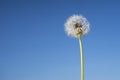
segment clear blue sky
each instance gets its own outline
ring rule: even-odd
[[[64,23],[68,17],[74,14],[81,14],[85,16],[89,21],[91,25],[91,30],[87,36],[83,37],[83,47],[85,62],[85,80],[120,80],[120,35],[120,0],[0,0],[0,80],[80,80],[80,68],[79,47],[78,40],[74,38],[71,38],[67,36],[64,30]]]

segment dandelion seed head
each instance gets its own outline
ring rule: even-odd
[[[78,34],[81,34],[82,36],[87,34],[88,33],[90,29],[90,25],[86,18],[80,15],[74,15],[70,17],[69,17],[64,25],[65,26],[65,30],[68,35],[69,36],[76,37],[77,39]]]

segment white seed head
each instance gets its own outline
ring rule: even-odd
[[[71,16],[71,17],[67,19],[66,23],[64,24],[65,26],[65,30],[69,36],[76,37],[77,39],[78,34],[81,34],[82,36],[87,34],[88,33],[90,29],[90,25],[86,18],[80,15],[75,15]]]

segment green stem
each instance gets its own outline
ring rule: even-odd
[[[80,34],[78,38],[79,39],[80,51],[80,55],[81,67],[81,80],[84,80],[84,58],[82,48],[82,42]]]

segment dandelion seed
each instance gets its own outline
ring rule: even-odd
[[[71,17],[67,19],[66,23],[64,24],[65,26],[65,30],[68,35],[73,37],[77,37],[79,33],[80,34],[82,35],[82,36],[87,34],[88,33],[90,29],[90,25],[86,18],[80,15],[75,15],[71,16]]]

